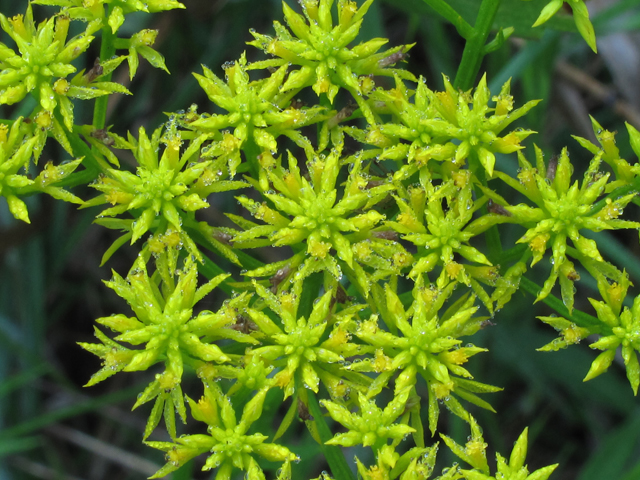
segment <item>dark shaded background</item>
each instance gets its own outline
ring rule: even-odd
[[[140,443],[150,405],[130,413],[136,395],[150,380],[150,374],[119,374],[92,388],[81,388],[99,367],[99,360],[75,344],[80,341],[93,342],[94,318],[127,311],[126,304],[102,284],[114,269],[124,276],[136,253],[125,247],[103,267],[98,267],[102,254],[118,234],[91,224],[96,210],[81,210],[43,196],[28,199],[32,225],[13,220],[4,201],[0,201],[0,479],[135,479],[148,477],[163,464],[162,454]],[[528,464],[532,470],[558,461],[562,465],[551,478],[571,480],[640,479],[640,413],[619,361],[603,376],[584,385],[582,380],[596,354],[584,344],[556,354],[534,352],[555,337],[551,329],[534,320],[534,316],[552,313],[542,304],[531,308],[532,298],[520,292],[493,320],[494,325],[479,332],[472,342],[491,351],[473,358],[472,367],[478,381],[504,387],[504,391],[488,398],[498,414],[470,409],[483,427],[492,463],[495,450],[508,457],[515,439],[526,425],[530,427]],[[600,55],[596,57],[576,35],[551,32],[536,42],[514,37],[503,49],[487,57],[484,67],[495,94],[510,75],[517,106],[533,98],[545,98],[520,126],[540,131],[535,140],[550,156],[567,144],[578,175],[591,158],[569,135],[573,134],[594,139],[588,116],[593,115],[607,129],[618,132],[618,145],[625,159],[636,160],[628,146],[624,120],[638,125],[640,56],[635,26],[640,16],[632,1],[614,15],[605,11],[616,4],[600,2],[589,7],[605,12],[599,24],[596,16]],[[249,28],[272,34],[271,19],[283,20],[278,0],[186,0],[187,10],[128,17],[119,35],[126,37],[144,27],[161,30],[155,47],[165,55],[170,76],[141,61],[139,73],[130,85],[126,67],[117,70],[115,78],[135,93],[134,97],[113,96],[107,123],[121,136],[144,125],[149,132],[167,119],[165,114],[197,104],[203,112],[212,107],[190,72],[201,72],[201,63],[222,76],[221,64],[235,59],[246,49],[250,61],[263,58],[261,53],[243,43],[252,39]],[[423,12],[420,0],[375,2],[363,28],[362,39],[387,36],[391,45],[415,42],[406,67],[425,77],[431,88],[442,88],[441,71],[453,78],[463,45],[454,28]],[[607,235],[602,248],[608,258],[625,267],[636,284],[640,284],[637,233]],[[293,479],[316,477],[326,466],[320,458],[305,458],[304,451],[315,451],[301,423],[293,428],[288,440],[305,460],[295,469]],[[442,431],[464,443],[468,427],[443,414]],[[584,274],[575,307],[591,312],[586,296],[599,296]],[[236,207],[221,203],[208,210],[207,219],[214,225],[227,224],[221,211]],[[0,10],[9,16],[24,11],[27,2],[1,0]],[[211,474],[199,473],[199,463],[175,473],[174,478],[212,478]],[[263,423],[278,425],[278,398],[267,405]],[[76,106],[76,123],[90,121],[91,103]],[[43,160],[63,161],[67,155],[50,145]],[[515,173],[514,157],[498,159],[501,168]],[[440,452],[441,468],[456,460],[443,447]],[[505,241],[515,241],[522,233],[519,229],[504,230]],[[96,195],[89,187],[73,192],[85,199]],[[187,376],[184,382],[185,392],[199,383]],[[17,114],[13,108],[0,108],[3,118]],[[540,283],[547,277],[543,266],[535,272]],[[39,20],[51,9],[34,7]],[[92,65],[96,50],[86,57],[87,67]],[[520,9],[519,0],[504,2]],[[12,46],[3,31],[0,40]],[[158,431],[152,439],[165,439]]]

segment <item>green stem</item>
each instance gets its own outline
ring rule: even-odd
[[[329,112],[333,110],[333,106],[325,93],[324,93],[319,96],[319,106],[324,107],[326,112]],[[327,120],[325,122],[321,122],[316,124],[317,139],[322,139],[322,127]],[[362,114],[361,109],[357,109],[354,113]]]
[[[497,263],[494,259],[501,257],[503,251],[502,249],[501,238],[500,233],[498,229],[498,225],[494,225],[486,231],[485,238],[489,255],[489,257],[495,265]],[[483,210],[485,214],[489,212],[484,206]]]
[[[487,41],[495,16],[500,5],[501,0],[482,0],[472,36],[466,37],[466,43],[462,58],[453,86],[457,89],[467,90],[471,88],[475,82],[484,54],[483,49]]]
[[[67,137],[73,150],[74,156],[79,157],[84,157],[82,164],[85,168],[94,172],[94,178],[97,178],[98,174],[104,171],[105,167],[108,167],[95,156],[89,146],[83,141],[78,132],[74,128],[74,131],[68,133]]]
[[[355,479],[340,448],[334,445],[325,445],[333,436],[325,420],[313,390],[306,390],[309,410],[314,419],[321,441],[321,448],[330,467],[335,480],[355,480]]]
[[[491,262],[496,264],[498,259],[502,256],[503,249],[501,241],[501,237],[498,229],[498,225],[494,225],[485,232],[485,239],[487,247],[488,256]],[[473,149],[469,157],[469,168],[475,175],[483,186],[488,188],[488,182],[485,170],[477,156],[477,155]],[[485,203],[481,209],[484,216],[489,213],[487,204]],[[476,187],[476,194],[480,197],[483,193]]]
[[[498,258],[491,258],[491,260],[494,264],[498,264],[502,266],[509,265],[517,261],[522,261],[526,262],[531,256],[529,248],[527,244],[519,244],[507,250],[504,250]],[[525,255],[526,252],[529,255]]]
[[[216,276],[222,274],[228,273],[206,256],[203,255],[203,263],[198,265],[198,272],[202,274],[206,278],[210,280]],[[223,282],[217,287],[229,295],[231,295],[234,293],[234,289],[225,282]]]
[[[553,295],[550,294],[541,301],[556,311],[561,316],[575,323],[580,327],[589,328],[594,333],[598,333],[602,324],[597,318],[583,312],[576,310],[570,313],[562,301]],[[520,285],[525,291],[536,297],[542,288],[536,283],[523,276],[520,281]]]
[[[242,147],[242,151],[244,151],[249,167],[249,172],[252,178],[257,181],[259,178],[259,174],[261,167],[259,163],[258,157],[261,152],[259,146],[255,142],[253,138],[253,128],[249,128],[247,132],[247,139]]]
[[[386,445],[387,445],[387,441],[386,438],[378,438],[375,442],[371,447],[374,455],[374,458],[378,458],[379,453],[382,448]]]
[[[323,276],[322,272],[315,272],[304,279],[304,284],[298,307],[298,317],[302,317],[309,318],[313,310],[314,302],[319,298],[320,290],[323,285]]]
[[[115,53],[115,36],[112,32],[111,28],[106,22],[102,29],[102,34],[100,54],[100,61],[103,62],[113,57]],[[93,122],[93,126],[97,129],[101,129],[105,128],[108,102],[110,95],[104,95],[96,99],[94,107]],[[101,81],[111,81],[111,74],[102,77]],[[107,5],[107,9],[105,18],[108,18],[109,12],[109,8]]]
[[[452,24],[463,38],[468,39],[474,35],[474,28],[462,18],[463,17],[444,0],[422,0],[434,10]]]

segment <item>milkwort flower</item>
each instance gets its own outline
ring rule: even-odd
[[[531,265],[540,262],[551,242],[552,254],[552,271],[535,301],[545,299],[559,278],[562,298],[567,308],[572,311],[574,300],[574,282],[580,279],[572,261],[567,258],[567,254],[579,260],[604,263],[595,241],[587,238],[580,234],[581,229],[597,231],[640,227],[640,223],[617,219],[627,205],[635,197],[635,192],[610,201],[600,211],[593,211],[593,204],[605,193],[610,174],[599,172],[602,152],[595,155],[586,170],[581,187],[577,181],[571,184],[572,168],[566,148],[546,167],[540,148],[536,147],[536,167],[532,166],[520,152],[518,156],[520,167],[517,180],[501,172],[496,172],[496,176],[537,205],[533,207],[524,204],[503,207],[512,215],[501,217],[500,222],[518,223],[529,229],[517,242],[527,243],[533,257]],[[568,249],[567,239],[571,240],[576,250]]]
[[[398,194],[395,198],[400,212],[394,221],[386,221],[387,225],[400,234],[403,239],[419,247],[417,258],[408,276],[414,279],[421,275],[426,276],[438,266],[443,266],[436,283],[442,289],[450,281],[459,282],[471,287],[491,312],[493,303],[479,282],[494,285],[499,274],[482,252],[470,245],[469,241],[485,228],[482,220],[472,222],[473,215],[483,203],[475,203],[472,198],[471,174],[467,169],[452,174],[452,178],[436,187],[429,178],[421,177],[421,186],[416,186],[408,189],[398,186]],[[457,255],[473,264],[456,262]]]
[[[0,124],[0,195],[6,198],[10,213],[17,219],[30,223],[26,203],[18,197],[40,191],[48,194],[57,199],[78,204],[83,204],[82,200],[64,189],[56,186],[55,184],[69,175],[78,167],[83,159],[79,159],[56,166],[49,162],[34,180],[27,176],[30,160],[40,140],[37,136],[29,135],[28,128],[23,128],[23,118],[19,117],[9,128],[6,124]]]
[[[538,319],[556,329],[561,335],[560,337],[556,338],[541,348],[537,349],[537,351],[555,351],[566,348],[570,345],[579,343],[583,339],[596,332],[588,328],[578,326],[576,323],[562,317],[554,316],[539,316]]]
[[[382,446],[376,458],[376,464],[367,469],[356,456],[357,469],[363,480],[387,480],[391,479],[406,480],[427,480],[435,470],[436,456],[438,449],[438,442],[431,447],[425,448],[414,447],[401,455],[397,453],[391,445]],[[456,466],[452,468],[444,468],[441,475],[437,476],[434,480],[457,480],[462,478]]]
[[[175,0],[148,0],[144,1],[136,0],[36,0],[34,4],[48,5],[61,7],[61,15],[71,19],[84,21],[94,25],[96,30],[108,26],[114,36],[124,23],[126,15],[135,12],[152,13],[186,7]],[[143,57],[153,66],[164,70],[168,73],[163,56],[157,51],[152,48],[158,33],[157,30],[144,29],[132,35],[130,39],[117,38],[114,43],[115,49],[127,49],[129,55],[117,57],[118,64],[126,58],[128,62],[130,81],[135,76],[139,63],[139,56]],[[111,72],[105,72],[104,75]]]
[[[530,473],[525,462],[528,445],[528,428],[525,428],[516,441],[510,456],[508,460],[496,452],[496,464],[497,471],[494,476],[490,476],[490,470],[486,458],[486,449],[488,445],[484,442],[481,431],[476,422],[472,420],[471,425],[472,433],[464,447],[458,444],[450,438],[441,434],[442,438],[454,454],[474,468],[471,470],[459,469],[460,477],[469,480],[547,480],[559,464],[547,466]]]
[[[271,312],[277,316],[279,321],[275,322],[267,313],[254,307],[247,309],[248,314],[258,327],[261,334],[261,346],[249,350],[246,355],[259,357],[279,368],[274,377],[275,384],[283,389],[285,398],[293,395],[300,386],[317,392],[321,381],[324,385],[333,398],[344,397],[351,388],[366,389],[369,380],[366,376],[346,370],[343,366],[347,358],[366,353],[368,349],[350,342],[351,337],[346,328],[355,312],[361,306],[353,306],[333,315],[331,311],[332,290],[327,291],[314,305],[309,318],[298,317],[298,307],[302,291],[303,282],[299,274],[290,291],[281,293],[277,296],[254,281],[256,291]]]
[[[252,32],[256,40],[248,43],[278,58],[257,63],[254,68],[277,67],[285,65],[299,65],[300,69],[291,72],[281,90],[285,92],[292,91],[296,92],[305,87],[311,86],[317,95],[325,94],[331,104],[341,87],[349,91],[369,123],[375,123],[373,112],[362,96],[371,88],[363,89],[361,85],[363,81],[362,77],[372,75],[397,75],[403,78],[415,81],[415,77],[405,70],[386,68],[400,61],[411,46],[399,46],[380,53],[376,53],[388,40],[379,38],[362,43],[352,48],[347,47],[357,36],[360,30],[363,17],[374,0],[366,0],[358,9],[357,2],[350,0],[342,0],[338,2],[338,22],[335,26],[331,11],[333,0],[301,0],[304,17],[295,12],[283,1],[283,9],[286,22],[293,35],[279,22],[274,22],[276,38]]]
[[[407,408],[408,391],[394,397],[383,410],[377,407],[374,400],[368,398],[362,393],[358,394],[359,412],[352,412],[340,403],[332,401],[322,401],[330,416],[339,423],[348,428],[347,432],[336,435],[325,444],[329,445],[354,446],[359,444],[371,447],[377,463],[368,468],[355,456],[357,471],[363,480],[374,480],[395,479],[402,473],[401,479],[416,479],[426,480],[433,470],[437,445],[429,448],[413,447],[401,455],[395,451],[399,444],[411,433],[415,434],[416,430],[405,423],[409,422],[409,412]],[[455,477],[438,477],[442,479]],[[386,441],[391,439],[391,445]]]
[[[226,110],[225,114],[204,114],[197,118],[193,118],[195,112],[191,111],[184,119],[183,126],[208,135],[214,141],[203,149],[203,156],[207,158],[223,155],[229,159],[229,175],[233,177],[242,160],[240,153],[246,142],[253,143],[268,157],[277,153],[277,138],[281,135],[286,136],[308,152],[313,150],[309,140],[300,133],[299,129],[304,126],[319,121],[324,108],[318,107],[296,109],[291,106],[291,99],[296,92],[285,94],[281,93],[282,83],[287,73],[287,65],[282,66],[267,78],[251,82],[249,78],[246,57],[244,52],[239,60],[224,66],[227,83],[217,77],[212,71],[203,65],[203,75],[193,73],[200,85],[214,105]],[[224,131],[233,128],[233,134]]]
[[[541,100],[531,100],[521,107],[514,110],[509,81],[504,84],[498,96],[491,97],[484,74],[473,93],[456,91],[445,76],[445,92],[426,92],[438,113],[439,117],[424,122],[425,126],[432,131],[432,136],[447,136],[461,141],[454,154],[455,162],[461,162],[473,152],[490,177],[493,175],[495,163],[495,153],[511,153],[523,149],[519,143],[535,131],[517,129],[502,137],[498,135],[513,122],[531,110]],[[495,107],[489,107],[490,99],[496,103]]]
[[[336,279],[341,279],[344,272],[366,298],[374,275],[398,274],[401,269],[410,264],[411,257],[398,242],[387,240],[378,234],[381,221],[386,217],[373,208],[393,190],[393,185],[386,181],[370,185],[368,176],[362,169],[363,159],[357,154],[349,165],[350,173],[340,194],[337,183],[341,169],[341,156],[342,144],[338,144],[328,155],[314,155],[308,162],[309,180],[302,175],[297,160],[289,153],[289,170],[283,170],[279,164],[267,173],[274,191],[263,195],[276,207],[271,209],[266,203],[260,204],[246,197],[238,197],[239,202],[249,210],[254,217],[265,221],[267,225],[244,222],[245,230],[235,236],[234,243],[238,248],[252,248],[268,244],[276,246],[293,245],[306,241],[307,258],[299,270],[305,276],[315,271],[325,270]],[[383,268],[376,273],[369,273],[364,267],[374,269],[379,266]],[[331,254],[334,249],[337,255]]]
[[[62,13],[76,20],[82,20],[88,22],[97,21],[99,28],[103,26],[106,18],[107,23],[111,28],[114,35],[123,23],[125,15],[135,12],[142,12],[151,13],[169,10],[177,8],[186,8],[183,4],[174,0],[147,0],[143,1],[139,0],[33,0],[34,4],[57,6],[62,8]]]
[[[139,56],[141,56],[149,62],[153,67],[161,69],[169,73],[162,55],[151,47],[154,43],[158,34],[158,30],[144,29],[132,35],[130,39],[122,41],[116,44],[120,48],[126,48],[130,53],[126,56],[129,68],[129,77],[132,81],[137,72],[139,64]]]
[[[403,416],[409,391],[405,390],[393,398],[383,410],[378,407],[373,399],[369,399],[362,393],[358,392],[359,413],[353,413],[343,405],[326,400],[320,402],[325,407],[333,419],[348,429],[345,433],[337,434],[325,444],[331,445],[340,445],[346,447],[360,445],[372,447],[376,455],[387,443],[390,438],[394,443],[398,443],[409,434],[416,431],[415,429],[403,423],[394,423],[398,418]]]
[[[158,424],[163,411],[169,434],[175,439],[175,410],[185,422],[186,414],[180,385],[185,365],[194,368],[202,368],[202,362],[228,363],[233,359],[213,343],[220,339],[229,339],[243,343],[258,343],[253,337],[228,327],[235,324],[238,312],[247,306],[250,294],[242,294],[228,301],[216,313],[205,310],[194,316],[194,306],[230,275],[220,275],[197,288],[198,273],[195,261],[188,255],[181,270],[169,272],[167,266],[176,262],[156,263],[159,275],[151,277],[147,274],[146,259],[141,254],[125,279],[113,271],[113,280],[104,283],[128,302],[135,315],[131,317],[120,314],[99,318],[97,322],[118,332],[118,336],[112,341],[96,328],[96,334],[103,344],[79,343],[82,347],[103,359],[103,368],[92,376],[87,386],[93,385],[120,371],[138,371],[145,370],[158,363],[164,364],[164,369],[139,397],[133,409],[151,400],[156,399],[145,430],[144,439],[148,436]],[[146,344],[143,349],[133,350],[123,347],[119,342],[124,342],[134,345]],[[179,255],[175,249],[169,254]]]
[[[438,449],[438,442],[427,448],[413,447],[400,456],[391,445],[382,446],[376,457],[376,463],[368,468],[355,456],[358,473],[363,480],[426,480],[430,478],[436,467],[436,456]],[[450,468],[444,468],[441,475],[437,476],[434,480],[458,480],[463,478],[457,466]],[[332,480],[332,478],[326,473],[314,480]]]
[[[273,443],[266,443],[268,437],[260,433],[247,434],[250,427],[261,415],[267,389],[262,389],[248,401],[243,410],[242,416],[238,422],[230,397],[222,393],[219,386],[214,382],[206,380],[204,384],[205,389],[203,397],[197,402],[187,397],[194,419],[208,424],[207,434],[183,435],[171,442],[148,441],[147,445],[166,452],[167,464],[149,478],[160,478],[179,468],[191,459],[206,452],[210,453],[202,469],[203,471],[217,469],[216,480],[230,480],[234,469],[246,472],[246,478],[253,480],[265,480],[265,476],[255,457],[260,457],[272,462],[284,462],[275,480],[291,480],[290,461],[299,461],[299,457],[283,446]]]
[[[100,28],[100,21],[89,22],[84,32],[68,40],[67,36],[70,22],[70,16],[60,15],[49,18],[36,27],[30,3],[24,16],[18,15],[9,19],[0,13],[0,26],[11,37],[18,47],[19,54],[0,42],[0,104],[13,104],[20,101],[29,93],[38,101],[35,113],[41,110],[48,113],[49,121],[42,127],[51,128],[66,150],[72,152],[61,124],[53,113],[57,106],[62,114],[64,125],[69,132],[73,126],[73,105],[70,98],[89,99],[113,93],[130,93],[124,86],[113,82],[99,80],[111,72],[123,60],[117,58],[102,64],[101,75],[83,76],[81,72],[69,81],[65,78],[77,70],[71,63],[88,48],[94,38],[93,34]]]
[[[394,177],[399,180],[408,178],[418,171],[425,175],[433,176],[435,172],[446,179],[463,166],[470,154],[477,158],[490,177],[493,173],[496,153],[510,153],[522,149],[520,142],[534,132],[530,130],[515,129],[505,135],[499,136],[511,123],[523,116],[537,104],[538,100],[531,101],[514,110],[509,81],[505,82],[498,96],[491,97],[484,75],[474,92],[455,91],[448,78],[444,76],[445,92],[431,91],[420,77],[416,91],[408,90],[397,75],[395,88],[389,90],[377,89],[370,94],[370,98],[384,105],[380,113],[392,113],[392,121],[382,124],[370,125],[367,131],[360,131],[355,128],[346,128],[347,132],[362,143],[374,145],[382,149],[379,159],[393,159],[400,165]],[[429,160],[436,160],[440,165],[431,162],[427,168]],[[494,107],[489,106],[490,100],[496,103]]]
[[[607,370],[614,360],[618,347],[620,347],[625,366],[628,379],[635,396],[637,394],[640,383],[640,365],[638,359],[638,352],[640,352],[640,296],[635,297],[631,308],[627,307],[621,308],[628,289],[631,284],[625,271],[618,282],[610,283],[602,274],[597,277],[599,291],[604,301],[599,301],[589,298],[590,302],[596,311],[597,316],[601,323],[599,330],[600,338],[596,341],[590,344],[591,349],[603,350],[593,362],[584,380],[589,380],[598,376]]]
[[[395,396],[413,391],[419,376],[426,381],[429,393],[428,406],[429,427],[433,435],[436,431],[439,412],[438,402],[442,401],[452,412],[466,421],[470,419],[470,415],[452,395],[458,396],[481,407],[493,411],[490,405],[474,393],[498,392],[499,388],[473,381],[472,376],[462,365],[472,356],[487,350],[469,344],[462,348],[460,337],[471,335],[480,330],[483,317],[473,317],[478,308],[473,306],[475,299],[472,295],[464,295],[439,317],[439,312],[457,285],[453,281],[441,290],[425,287],[422,275],[418,275],[413,291],[413,302],[407,311],[389,284],[385,286],[384,307],[380,306],[381,314],[372,316],[358,325],[354,332],[367,346],[376,349],[376,358],[350,364],[350,370],[380,373],[371,385],[367,395],[371,397],[377,395],[397,372],[400,372],[395,382]],[[420,407],[411,412],[419,423]],[[379,324],[380,317],[389,328],[385,330]]]
[[[598,146],[584,138],[573,136],[576,141],[594,155],[600,154],[603,161],[607,163],[612,169],[615,179],[607,184],[605,191],[607,194],[619,187],[623,187],[632,184],[640,172],[640,165],[636,164],[632,165],[624,159],[620,158],[620,152],[616,145],[615,138],[615,132],[611,132],[605,129],[592,117],[590,117],[594,133],[597,140],[600,145]],[[626,126],[630,137],[630,143],[633,150],[637,156],[640,152],[640,132],[631,125],[626,122]]]
[[[248,186],[243,182],[226,181],[210,169],[212,161],[200,161],[199,154],[202,143],[207,139],[203,136],[199,136],[189,142],[184,150],[182,137],[175,124],[170,121],[167,127],[158,127],[149,139],[144,127],[140,127],[137,141],[130,133],[127,140],[111,135],[115,139],[117,147],[131,150],[138,163],[135,173],[120,169],[105,167],[104,172],[92,186],[103,193],[86,203],[87,207],[107,203],[114,205],[100,212],[96,222],[111,228],[117,228],[127,231],[113,245],[103,259],[103,263],[117,248],[129,240],[133,244],[149,230],[155,233],[162,234],[171,230],[178,233],[181,245],[185,246],[190,254],[201,260],[201,254],[185,228],[198,230],[204,227],[196,223],[193,212],[209,206],[206,199],[209,194],[218,191],[231,190]],[[134,221],[123,219],[108,219],[103,217],[113,217],[128,212],[134,217]],[[161,144],[166,146],[159,156]]]
[[[409,90],[400,77],[394,74],[395,88],[387,90],[377,89],[370,94],[370,98],[383,104],[385,112],[393,115],[391,121],[370,126],[365,130],[347,126],[344,131],[360,142],[379,147],[379,160],[392,159],[400,166],[393,177],[398,180],[410,177],[419,170],[427,171],[426,167],[429,160],[450,163],[448,170],[456,170],[461,166],[455,163],[456,145],[450,141],[452,135],[444,135],[441,128],[438,134],[428,126],[438,118],[439,114],[427,93],[428,88],[423,78],[419,79],[416,91]],[[432,161],[428,167],[430,171],[442,171]],[[410,102],[412,95],[414,100]]]

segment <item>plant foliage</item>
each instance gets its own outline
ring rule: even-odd
[[[273,36],[252,31],[250,44],[269,57],[250,63],[245,52],[219,76],[207,65],[193,75],[211,103],[168,114],[165,124],[120,136],[104,126],[107,97],[132,93],[111,76],[128,65],[130,79],[136,75],[141,58],[168,73],[162,54],[152,48],[158,32],[144,29],[126,38],[118,36],[127,15],[185,8],[174,0],[40,0],[29,2],[23,15],[0,18],[8,43],[0,43],[0,103],[10,105],[34,98],[32,110],[0,124],[0,191],[15,219],[30,222],[24,198],[40,192],[84,207],[103,206],[94,223],[123,233],[104,253],[103,264],[128,242],[139,252],[128,272],[114,273],[106,285],[127,302],[131,311],[97,318],[96,343],[79,342],[81,347],[102,359],[102,368],[88,381],[87,387],[124,372],[150,370],[156,374],[132,407],[152,403],[142,441],[166,454],[166,465],[150,478],[163,477],[199,455],[218,480],[230,479],[239,470],[251,479],[265,478],[265,461],[279,463],[276,479],[301,478],[295,446],[283,437],[297,416],[306,423],[312,440],[321,443],[332,470],[319,478],[352,479],[349,463],[362,479],[425,479],[434,474],[438,437],[468,468],[455,464],[434,478],[545,480],[558,465],[529,472],[526,465],[527,428],[519,437],[508,460],[499,454],[493,477],[475,407],[493,412],[490,394],[502,389],[475,379],[467,365],[489,349],[469,342],[522,289],[535,294],[531,299],[561,306],[558,316],[538,317],[561,335],[539,350],[556,351],[588,338],[592,349],[600,350],[584,380],[604,374],[620,351],[634,396],[640,383],[640,296],[626,301],[631,284],[624,269],[602,258],[597,232],[640,228],[627,212],[638,202],[640,168],[621,158],[612,134],[593,121],[599,145],[577,138],[593,157],[579,180],[566,150],[547,160],[538,146],[526,148],[524,141],[537,132],[515,127],[540,101],[517,102],[507,81],[493,97],[484,74],[475,84],[483,55],[500,47],[515,29],[502,27],[493,41],[488,38],[500,1],[482,0],[474,28],[443,1],[424,2],[454,24],[467,43],[457,76],[439,92],[404,67],[412,45],[386,46],[388,39],[356,40],[373,0],[300,0],[301,13],[283,2],[284,23],[275,20]],[[225,212],[235,229],[199,220],[200,211],[233,194],[241,211]],[[601,297],[589,299],[596,315],[574,309],[579,271],[594,278]],[[443,412],[466,421],[471,435],[464,447],[440,432]],[[569,0],[578,31],[595,52],[595,35],[583,0]],[[289,408],[275,434],[260,421],[268,397],[275,397]],[[37,163],[46,143],[56,142],[74,159],[57,165]],[[89,71],[79,71],[73,62],[99,40],[101,55]],[[75,102],[95,99],[93,124],[76,125]],[[369,459],[346,459],[335,446],[371,448]],[[283,260],[265,264],[253,252],[260,247],[277,248]],[[533,27],[546,23],[563,5],[554,0],[542,9]],[[200,422],[202,433],[180,435],[175,413],[184,422]],[[37,24],[33,5],[57,6],[56,14]],[[185,372],[194,372],[201,381],[201,390],[182,391]],[[98,194],[82,200],[69,189],[88,183]],[[538,286],[530,274],[544,264],[549,259],[548,279]],[[640,132],[627,124],[632,149],[640,154]],[[500,232],[509,223],[520,232],[512,245]],[[496,160],[501,155],[520,167],[515,175]],[[157,429],[167,429],[167,441],[147,440]],[[81,34],[68,38],[71,21],[83,24]],[[329,417],[345,429],[333,436],[326,421]],[[231,291],[216,309],[208,307]],[[309,106],[298,98],[313,98]]]

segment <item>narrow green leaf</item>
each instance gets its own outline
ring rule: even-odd
[[[340,447],[327,445],[323,443],[321,447],[326,459],[329,464],[335,480],[356,480],[349,467]],[[320,409],[316,396],[312,391],[308,390],[307,392],[309,411],[314,418],[314,422],[318,428],[318,431],[322,442],[328,442],[333,436],[324,418],[323,412]]]

